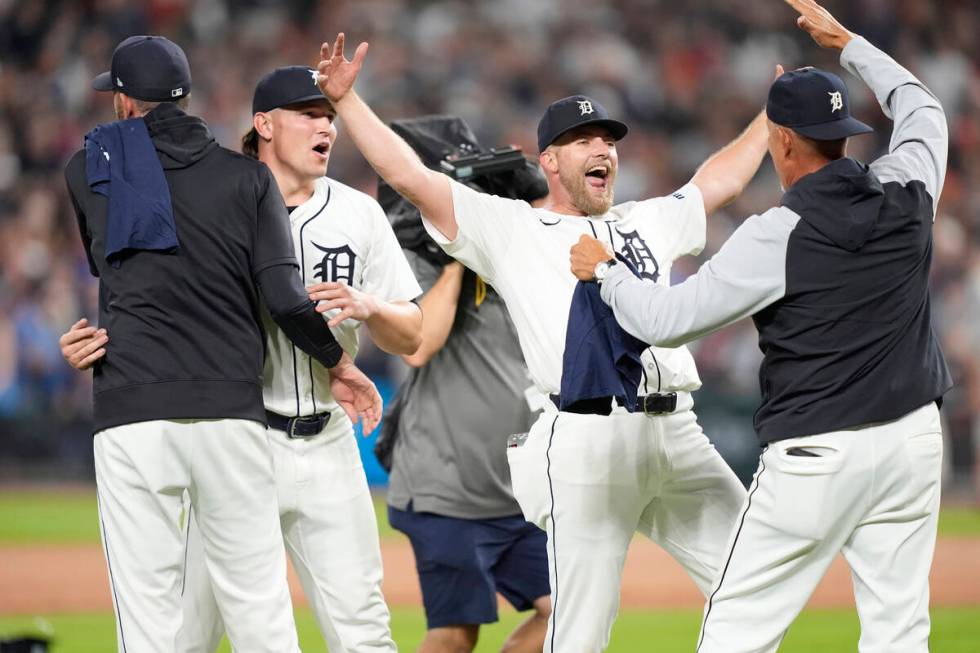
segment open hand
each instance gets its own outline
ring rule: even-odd
[[[329,319],[328,326],[334,327],[348,319],[354,319],[362,322],[367,320],[378,312],[378,304],[377,299],[371,295],[358,290],[341,282],[323,282],[307,288],[310,300],[318,302],[316,309],[320,314],[336,309],[340,309],[338,313]]]
[[[801,14],[797,21],[797,25],[809,34],[820,47],[841,50],[856,36],[844,27],[825,9],[813,0],[784,0],[792,7]]]
[[[87,318],[82,318],[70,327],[69,331],[60,337],[59,343],[63,357],[74,368],[78,370],[87,370],[106,354],[105,346],[108,341],[108,335],[105,329],[98,329],[89,325]]]
[[[614,253],[605,243],[592,237],[582,235],[577,243],[572,248],[570,252],[571,271],[579,280],[590,281],[594,279],[594,272],[597,264],[614,258]]]
[[[383,406],[381,397],[372,381],[356,367],[351,358],[345,353],[338,364],[329,370],[331,380],[330,385],[332,396],[344,410],[353,423],[362,422],[362,435],[366,437],[375,429],[381,419]]]
[[[359,44],[354,54],[353,60],[347,60],[344,54],[345,35],[341,32],[337,36],[332,48],[328,43],[324,42],[321,46],[320,56],[321,60],[318,65],[318,84],[325,97],[335,104],[343,98],[352,88],[363,63],[369,45],[365,41]]]

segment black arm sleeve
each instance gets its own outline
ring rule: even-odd
[[[253,279],[266,267],[289,264],[298,267],[289,225],[289,216],[285,205],[271,172],[264,164],[259,164],[256,194],[257,198],[256,230],[251,263]]]
[[[291,265],[279,265],[266,268],[258,274],[256,281],[270,314],[283,333],[298,347],[327,368],[335,367],[344,352],[321,316],[315,309],[316,304],[309,300],[295,267]]]
[[[84,150],[73,156],[65,170],[65,176],[68,193],[76,218],[80,235],[88,262],[90,271],[93,276],[99,277],[99,272],[94,260],[91,250],[92,245],[88,230],[86,216],[76,197],[72,179],[84,178],[84,171],[80,169],[84,168]]]
[[[289,217],[283,200],[268,168],[260,166],[255,247],[252,256],[252,276],[273,319],[286,336],[300,349],[328,368],[335,367],[344,352],[320,314],[315,311],[316,304],[309,299],[300,278],[289,228]]]

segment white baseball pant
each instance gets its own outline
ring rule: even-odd
[[[582,415],[547,410],[534,424],[524,445],[507,449],[514,491],[526,518],[547,531],[552,608],[545,648],[547,652],[581,653],[605,650],[619,605],[621,575],[629,543],[637,531],[660,545],[682,565],[705,595],[716,577],[739,509],[746,490],[703,433],[696,420],[690,393],[679,393],[678,409],[670,415],[648,416],[615,409],[610,416]]]
[[[333,653],[395,652],[396,648],[390,634],[389,613],[381,591],[382,564],[377,526],[374,509],[351,423],[339,409],[333,415],[324,431],[313,437],[290,439],[281,431],[269,429],[267,435],[272,451],[279,502],[279,519],[288,552],[329,650]],[[183,593],[184,625],[179,640],[181,653],[212,653],[218,648],[224,628],[211,588],[207,567],[203,564],[201,539],[192,521],[189,525],[185,588]]]
[[[101,529],[117,623],[118,651],[123,652],[174,653],[182,621],[181,591],[186,541],[180,518],[185,490],[194,506],[204,554],[217,601],[235,651],[242,653],[286,653],[299,651],[286,578],[286,564],[278,518],[272,462],[264,425],[251,420],[224,419],[220,420],[157,420],[130,424],[101,431],[93,438]]]
[[[766,448],[727,551],[725,568],[705,607],[698,653],[762,653],[776,650],[790,624],[799,614],[837,553],[841,551],[851,570],[861,630],[860,653],[925,653],[928,649],[929,623],[929,575],[935,544],[940,496],[942,441],[939,411],[933,402],[897,420],[840,431],[773,442]],[[815,455],[792,455],[800,449]]]

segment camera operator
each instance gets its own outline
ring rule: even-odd
[[[512,492],[506,450],[508,435],[527,432],[534,420],[524,392],[531,384],[514,327],[498,294],[476,274],[446,256],[423,229],[418,211],[382,183],[378,194],[424,293],[420,301],[424,316],[422,345],[414,355],[401,357],[413,368],[385,422],[388,448],[393,444],[390,486],[387,498],[391,525],[409,536],[415,553],[429,629],[419,651],[426,653],[471,651],[475,646],[481,624],[497,622],[497,592],[501,594],[519,611],[534,609],[532,615],[510,635],[505,651],[541,652],[550,610],[546,533],[525,520]],[[536,167],[511,147],[483,152],[463,121],[443,116],[397,122],[394,126],[418,152],[429,167],[441,170],[481,191],[533,201],[547,195],[547,185]],[[460,157],[455,166],[443,156],[450,147]]]

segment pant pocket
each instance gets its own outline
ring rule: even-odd
[[[764,453],[764,460],[772,476],[773,492],[777,507],[772,517],[774,526],[787,534],[810,540],[818,540],[826,537],[839,517],[843,506],[837,504],[844,500],[841,494],[843,481],[838,476],[844,462],[844,452],[831,445],[821,444],[777,443]],[[807,453],[801,455],[800,448]]]
[[[525,441],[519,446],[508,446],[507,455],[514,496],[520,506],[525,519],[543,529],[546,527],[546,520],[550,512],[550,495],[548,489],[546,447],[552,420],[539,419],[532,427]]]

